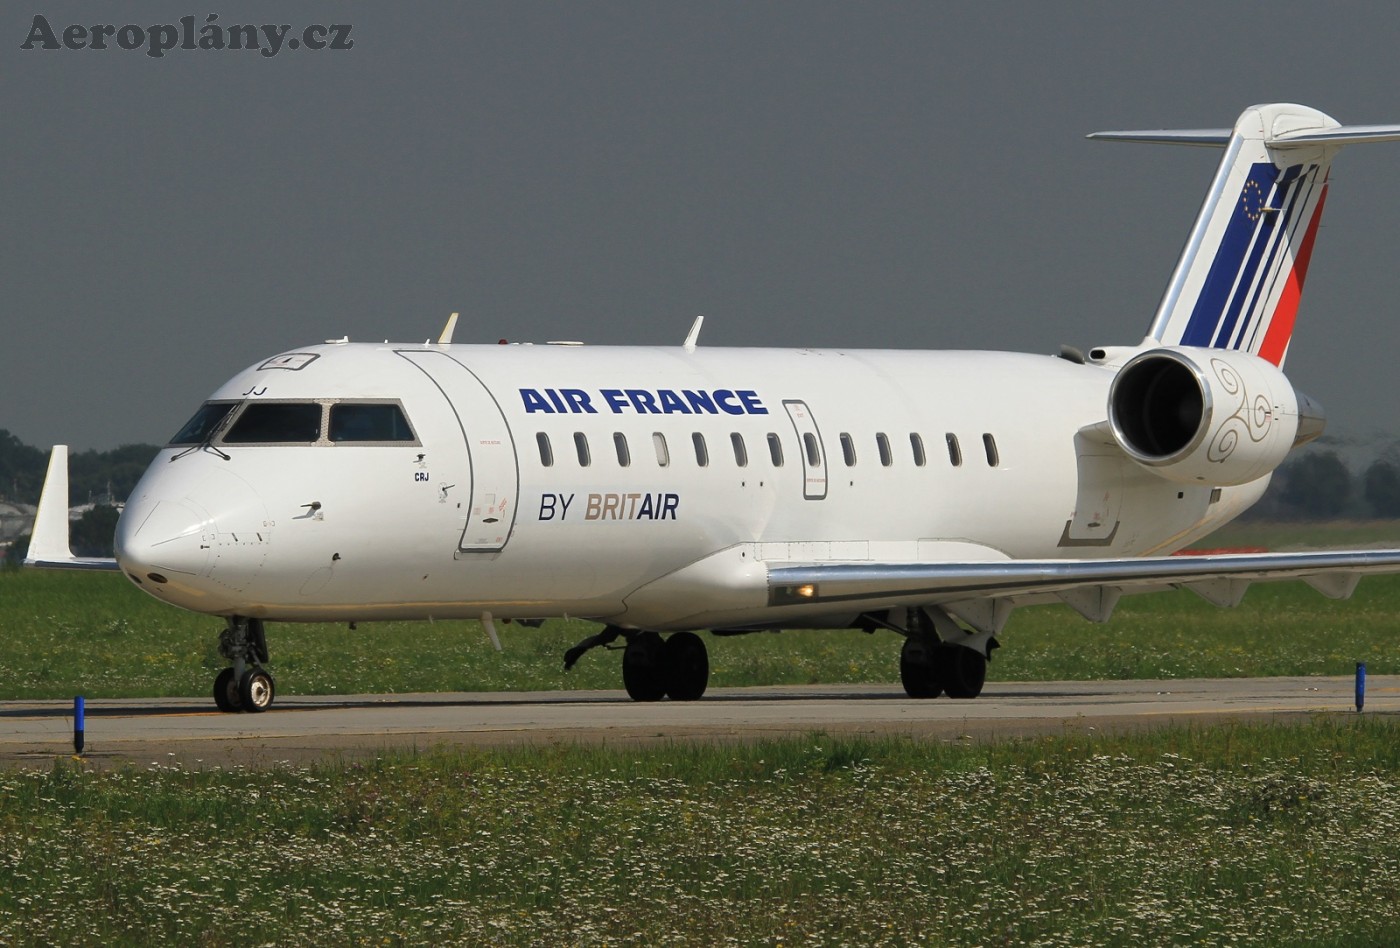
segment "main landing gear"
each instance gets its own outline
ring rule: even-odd
[[[262,665],[269,660],[264,624],[261,620],[231,616],[220,637],[219,653],[233,664],[219,673],[213,686],[213,696],[218,709],[224,712],[262,712],[272,705],[275,695],[275,682],[270,672]]]
[[[907,694],[915,698],[934,698],[945,692],[950,698],[969,699],[979,696],[985,681],[988,658],[976,650],[958,644],[910,636],[906,638],[901,651],[900,664],[901,681]]]
[[[900,674],[905,693],[914,698],[934,698],[946,693],[952,699],[973,699],[982,692],[991,651],[999,645],[989,633],[968,634],[949,616],[940,610],[910,609],[906,628],[900,628],[883,619],[875,622],[905,636],[900,659]]]
[[[609,647],[619,636],[626,639],[622,661],[623,685],[631,698],[637,701],[657,701],[667,696],[676,701],[691,701],[699,699],[705,692],[708,682],[709,668],[707,650],[701,638],[693,632],[675,632],[664,640],[657,632],[626,629],[608,625],[600,632],[584,640],[566,652],[564,666],[567,671],[588,651],[597,647]]]

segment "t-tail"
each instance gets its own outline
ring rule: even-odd
[[[1225,147],[1225,154],[1148,332],[1148,343],[1245,351],[1281,367],[1288,349],[1326,197],[1330,165],[1337,152],[1347,144],[1400,139],[1400,125],[1344,126],[1322,112],[1304,106],[1284,103],[1252,106],[1241,115],[1233,129],[1215,129],[1101,132],[1088,136],[1097,139]]]

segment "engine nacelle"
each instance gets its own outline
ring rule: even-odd
[[[1274,471],[1292,448],[1321,434],[1325,415],[1315,402],[1297,391],[1274,364],[1243,352],[1189,347],[1164,347],[1140,353],[1121,368],[1109,391],[1108,417],[1113,434],[1124,453],[1154,473],[1175,482],[1229,486],[1247,483]]]

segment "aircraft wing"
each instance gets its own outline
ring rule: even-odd
[[[867,610],[893,606],[941,605],[981,631],[998,632],[1015,606],[1061,600],[1092,621],[1107,621],[1121,594],[1187,588],[1220,607],[1237,605],[1251,582],[1300,579],[1330,598],[1349,598],[1363,574],[1400,573],[1400,549],[1298,552],[1192,555],[1159,557],[1067,560],[1015,560],[954,563],[834,563],[811,565],[774,565],[769,568],[769,600],[771,605],[814,604],[849,604]]]
[[[120,569],[116,560],[111,558],[77,557],[72,554],[69,539],[68,500],[68,450],[66,445],[55,445],[52,450],[44,484],[34,522],[29,549],[24,562],[24,566],[40,568],[115,571]]]

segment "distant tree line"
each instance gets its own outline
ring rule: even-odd
[[[156,445],[139,444],[122,446],[108,451],[91,450],[69,454],[69,507],[103,499],[125,501],[160,448]],[[16,503],[37,504],[47,469],[48,452],[25,444],[5,429],[0,429],[0,499]],[[70,542],[72,551],[78,556],[112,556],[113,538],[118,514],[114,507],[100,503],[71,525]],[[23,559],[29,544],[29,536],[17,538],[8,553],[7,562],[14,563]]]
[[[1383,456],[1355,475],[1334,450],[1308,452],[1289,460],[1279,468],[1265,497],[1246,515],[1253,519],[1292,520],[1321,520],[1343,518],[1400,518],[1400,462],[1391,457]]]
[[[159,450],[157,445],[135,444],[104,451],[91,450],[69,454],[70,506],[82,504],[110,492],[117,500],[125,500]],[[0,428],[0,499],[18,503],[37,504],[47,468],[48,451],[27,445],[6,430]]]

